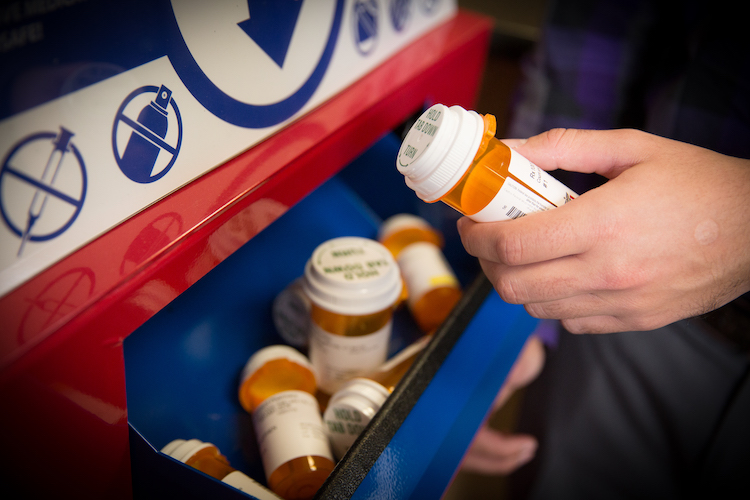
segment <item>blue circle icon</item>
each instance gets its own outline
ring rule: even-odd
[[[355,47],[362,55],[366,55],[373,51],[377,44],[379,23],[379,4],[378,0],[356,0],[352,9],[352,24]]]
[[[399,32],[404,29],[411,16],[412,4],[412,0],[391,0],[390,9],[390,16],[392,24],[395,30]]]
[[[196,99],[210,112],[227,123],[246,128],[262,128],[275,125],[291,117],[308,102],[321,83],[332,58],[341,24],[345,4],[344,0],[331,0],[313,3],[294,0],[277,0],[265,2],[207,2],[200,4],[183,0],[172,0],[173,21],[166,36],[170,42],[168,56],[180,79]],[[239,7],[246,7],[248,14],[239,14]],[[210,15],[204,15],[203,9],[210,9]]]
[[[422,11],[428,14],[433,12],[441,2],[441,0],[420,0],[420,6]]]
[[[86,196],[87,184],[86,167],[81,153],[72,141],[74,133],[61,126],[59,132],[40,132],[20,140],[5,157],[0,172],[0,212],[6,225],[20,239],[18,253],[20,257],[27,242],[42,242],[55,238],[67,230],[80,214]]]
[[[139,183],[151,183],[160,179],[170,171],[178,156],[182,141],[182,122],[180,112],[170,90],[163,85],[161,87],[151,86],[144,86],[130,93],[119,107],[114,121],[112,133],[112,146],[116,161],[123,174],[133,181]]]

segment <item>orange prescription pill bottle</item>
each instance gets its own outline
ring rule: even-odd
[[[334,468],[332,452],[325,432],[319,405],[314,395],[316,388],[314,369],[307,358],[294,348],[284,345],[274,345],[259,350],[248,359],[240,379],[239,398],[242,407],[251,414],[269,488],[286,500],[299,500],[312,498]]]
[[[367,376],[355,378],[347,382],[332,396],[323,416],[334,454],[339,461],[381,407],[403,376],[428,344],[431,336],[424,336],[404,349]]]
[[[232,467],[226,457],[220,453],[219,449],[215,445],[195,439],[186,440],[182,439],[176,439],[164,446],[161,452],[181,462],[223,482],[260,500],[278,500],[279,497],[248,476]]]
[[[303,287],[312,304],[309,345],[309,356],[318,376],[318,388],[329,397],[350,379],[374,370],[386,360],[391,334],[393,309],[402,291],[402,278],[398,267],[389,250],[375,240],[358,237],[341,237],[329,240],[318,246],[313,252],[305,267]]]
[[[424,218],[408,213],[400,213],[387,218],[380,226],[378,232],[378,241],[391,251],[396,259],[400,252],[409,245],[416,242],[428,242],[434,244],[437,248],[442,248],[444,243],[442,234],[430,225]]]
[[[558,207],[577,197],[575,193],[549,174],[494,137],[496,126],[495,116],[483,115],[455,106],[450,107],[436,103],[423,113],[411,128],[403,141],[397,156],[397,168],[405,177],[406,184],[423,200],[429,202],[442,201],[477,222],[486,222],[513,219],[531,213]]]
[[[400,268],[407,293],[407,305],[419,328],[425,333],[433,333],[442,323],[462,296],[461,286],[441,249],[443,237],[425,220],[412,214],[397,214],[384,221],[379,230],[378,240],[392,252]]]

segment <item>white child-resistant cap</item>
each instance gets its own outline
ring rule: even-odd
[[[165,445],[161,450],[161,452],[183,463],[187,462],[192,457],[199,451],[206,448],[213,447],[214,445],[210,443],[203,442],[197,439],[183,440],[185,439],[176,439]]]
[[[341,459],[346,452],[383,404],[390,394],[387,388],[377,382],[364,378],[354,378],[341,387],[332,397],[324,413],[324,419],[331,444],[332,450],[337,459]]]
[[[249,378],[260,368],[268,362],[277,359],[286,359],[307,369],[315,376],[315,371],[309,359],[303,354],[294,348],[290,346],[280,344],[265,347],[255,352],[248,360],[242,372],[240,379],[240,385]]]
[[[448,107],[442,104],[435,104],[422,114],[412,127],[403,141],[397,156],[397,168],[405,177],[406,184],[423,200],[430,202],[438,200],[457,184],[470,165],[481,143],[484,130],[483,117],[474,111],[468,111],[459,106]]]
[[[401,213],[392,216],[385,220],[380,226],[378,233],[378,238],[381,242],[391,235],[402,230],[412,228],[416,228],[428,231],[436,231],[425,219],[415,215],[407,213]]]
[[[393,305],[401,294],[402,284],[400,271],[390,251],[375,240],[359,237],[341,237],[326,241],[317,247],[306,264],[303,283],[305,292],[312,302],[325,309],[339,314],[350,315],[359,315],[375,313]]]

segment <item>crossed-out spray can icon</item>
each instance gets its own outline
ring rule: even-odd
[[[141,126],[132,132],[119,163],[121,169],[125,175],[134,180],[141,182],[148,182],[152,177],[152,173],[161,149],[159,140],[154,138],[164,139],[166,137],[169,123],[168,116],[168,109],[172,93],[166,86],[162,85],[156,93],[156,98],[141,110],[136,120]]]

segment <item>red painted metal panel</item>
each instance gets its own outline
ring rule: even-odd
[[[419,39],[341,93],[260,144],[144,210],[9,293],[0,299],[0,401],[4,401],[0,425],[17,454],[0,463],[6,475],[28,485],[39,469],[51,475],[50,490],[88,496],[130,498],[127,411],[122,346],[123,339],[200,278],[372,144],[375,140],[430,102],[473,106],[484,64],[491,24],[487,19],[463,12]]]

